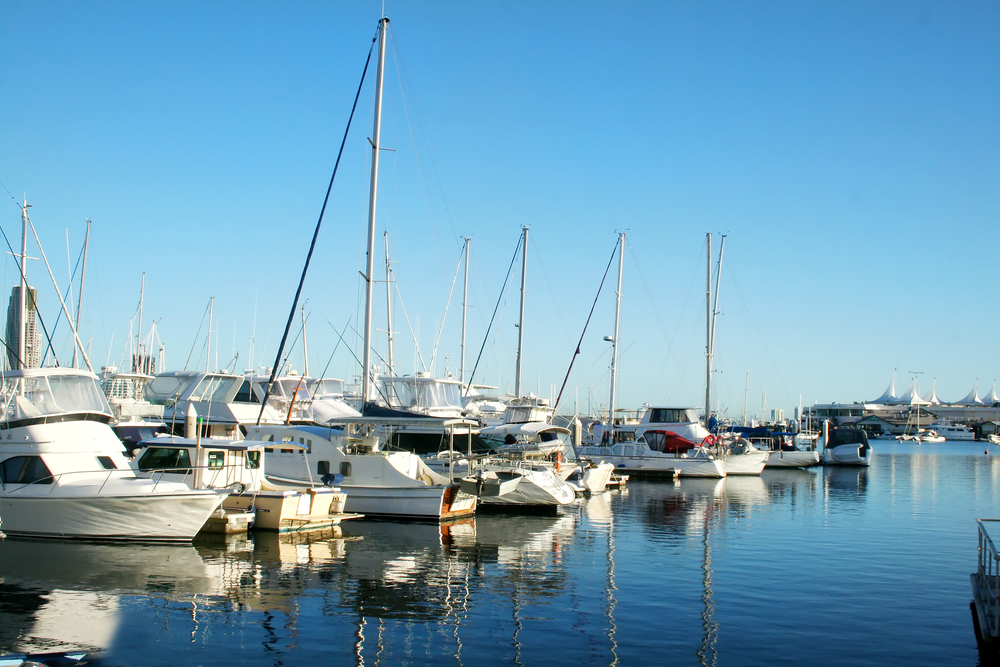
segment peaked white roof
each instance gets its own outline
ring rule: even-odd
[[[895,386],[896,376],[896,372],[894,371],[889,387],[886,390],[879,398],[875,399],[872,403],[879,404],[884,404],[896,402],[897,399]]]
[[[985,404],[978,394],[978,380],[977,380],[971,392],[964,398],[955,402],[956,404],[967,405],[980,405]]]
[[[941,402],[938,398],[936,394],[936,378],[930,392],[923,400],[928,404],[935,405],[941,405]]]
[[[900,396],[892,401],[890,401],[894,404],[921,405],[926,405],[931,404],[919,395],[919,388],[916,380],[914,379],[906,391]]]
[[[989,392],[989,393],[982,397],[983,402],[989,405],[993,405],[1000,402],[1000,397],[997,393],[997,384],[995,379],[992,387]]]

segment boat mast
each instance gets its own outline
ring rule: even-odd
[[[393,354],[394,350],[393,340],[391,299],[391,283],[388,232],[384,232],[386,267],[387,315],[388,360],[388,374],[394,377],[394,358]]]
[[[527,256],[528,226],[523,226],[522,253],[522,265],[521,288],[520,305],[518,327],[518,342],[517,357],[515,379],[515,397],[521,397],[521,391],[523,330],[525,299],[525,291]]]
[[[138,320],[138,325],[136,335],[136,354],[133,359],[132,368],[133,373],[142,372],[142,359],[143,355],[142,350],[141,330],[143,310],[144,294],[144,286],[145,272],[143,271],[141,279],[140,296]]]
[[[742,419],[742,425],[747,427],[747,407],[748,399],[749,377],[749,370],[746,371],[745,392]]]
[[[76,313],[76,329],[79,330],[80,320],[80,314],[82,307],[82,300],[87,258],[89,246],[89,236],[91,225],[91,220],[86,218],[87,228],[85,238],[81,274],[81,278],[78,293],[78,305]],[[72,365],[75,368],[77,364],[78,349],[74,346]]]
[[[614,331],[612,343],[612,358],[610,372],[610,393],[608,423],[613,441],[613,422],[616,405],[617,372],[618,360],[618,347],[620,327],[620,318],[623,272],[623,256],[625,237],[625,232],[619,234],[619,260],[618,283],[616,293],[616,305]]]
[[[210,298],[209,311],[209,324],[207,336],[206,363],[205,371],[210,372],[211,352],[211,347],[212,329],[214,309],[214,296]]]
[[[303,377],[307,377],[309,375],[308,356],[308,351],[306,333],[306,323],[305,308],[303,304],[301,309],[302,325],[303,351]]]
[[[18,361],[21,369],[26,368],[25,357],[25,342],[26,324],[25,320],[26,310],[26,299],[25,295],[27,286],[26,281],[26,268],[25,264],[26,258],[27,211],[30,205],[27,205],[25,196],[22,206],[22,244],[20,256],[20,278],[19,301],[19,323],[18,346]]]
[[[385,37],[388,18],[384,17],[379,21],[379,46],[374,117],[372,138],[370,142],[372,147],[372,162],[370,186],[367,253],[365,278],[366,282],[365,317],[363,334],[362,389],[361,402],[363,411],[370,392],[370,377],[369,372],[371,360],[370,348],[371,344],[373,284],[376,204],[380,142],[380,133],[383,79],[385,52]]]
[[[460,382],[464,384],[465,355],[466,339],[467,308],[468,292],[469,253],[471,238],[465,237],[465,261],[464,284],[463,300],[462,323],[461,346],[460,373]]]
[[[711,285],[712,269],[711,271],[712,248],[712,235],[709,231],[707,234],[707,265],[706,288],[706,392],[704,418],[706,427],[707,427],[710,414],[711,370],[711,358],[712,352],[711,348],[712,320]]]

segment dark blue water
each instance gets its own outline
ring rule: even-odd
[[[169,547],[34,542],[8,539],[0,544],[0,651],[94,650],[110,665],[425,665],[609,665],[613,664],[746,665],[976,665],[979,661],[969,610],[971,573],[976,563],[976,517],[999,517],[1000,456],[985,456],[983,444],[906,445],[877,441],[872,468],[766,471],[762,477],[629,483],[627,490],[579,500],[555,516],[484,516],[452,526],[353,521],[336,532],[288,537],[262,533],[224,543]]]

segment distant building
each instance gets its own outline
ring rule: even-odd
[[[41,366],[41,356],[42,348],[37,325],[37,292],[35,288],[28,287],[25,300],[25,323],[24,368],[37,368]],[[7,314],[7,327],[6,336],[8,368],[16,369],[22,367],[17,358],[21,330],[20,321],[20,284],[13,288],[9,303]]]

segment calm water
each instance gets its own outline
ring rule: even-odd
[[[0,540],[0,652],[91,649],[110,665],[389,665],[404,664],[627,665],[655,663],[721,665],[977,665],[979,661],[968,604],[971,597],[968,575],[976,568],[976,517],[1000,517],[1000,456],[984,456],[984,444],[905,445],[876,440],[872,468],[766,471],[763,477],[630,483],[626,490],[578,501],[555,516],[484,516],[450,527],[381,522],[346,522],[339,532],[288,538],[263,533],[225,543],[190,546],[127,546]]]

